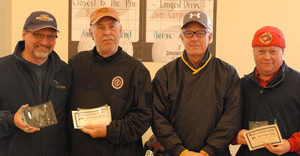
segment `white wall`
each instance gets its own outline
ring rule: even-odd
[[[241,77],[254,69],[254,62],[251,45],[253,36],[256,30],[257,30],[263,26],[270,25],[280,28],[285,36],[286,46],[284,58],[287,64],[295,69],[300,71],[300,65],[299,61],[300,55],[300,41],[299,37],[300,33],[299,25],[300,14],[299,12],[300,0],[290,0],[286,1],[278,0],[218,0],[217,19],[217,27],[216,31],[217,35],[216,42],[216,56],[235,66]]]
[[[167,63],[159,63],[147,62],[143,62],[143,63],[150,72],[151,78],[152,79],[154,78],[156,71],[160,69],[162,66],[166,64]],[[147,141],[153,133],[150,127],[147,132],[143,135],[142,140],[143,138],[143,142]]]
[[[10,26],[11,20],[11,1],[9,0],[1,0],[0,3],[0,35],[0,57],[7,55],[11,53],[11,32],[11,24]]]
[[[252,38],[256,30],[265,25],[271,25],[279,27],[284,33],[286,40],[286,48],[284,57],[288,65],[300,71],[300,66],[297,61],[300,56],[300,46],[299,41],[300,29],[298,28],[299,24],[300,15],[298,11],[298,6],[300,6],[300,0],[290,0],[286,1],[278,0],[217,0],[217,26],[216,31],[217,35],[216,40],[216,56],[235,66],[241,76],[252,71],[254,64],[252,53],[251,44]],[[58,26],[60,30],[59,37],[55,49],[64,61],[68,61],[68,6],[69,0],[43,0],[39,1],[35,0],[11,0],[12,6],[11,13],[11,24],[5,23],[6,24],[11,25],[11,49],[13,50],[15,45],[21,38],[21,31],[26,18],[32,11],[43,10],[50,12],[57,18]],[[149,67],[162,65],[159,63],[148,63]],[[1,26],[3,21],[1,20]],[[3,10],[0,11],[2,14]]]

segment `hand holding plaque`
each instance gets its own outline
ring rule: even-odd
[[[28,107],[21,108],[21,111],[24,123],[28,123],[31,126],[37,128],[41,128],[53,125],[58,123],[54,110],[53,106],[51,101],[44,103],[36,106]]]

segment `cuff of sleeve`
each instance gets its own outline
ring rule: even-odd
[[[288,139],[287,140],[290,144],[290,151],[288,152],[294,152],[298,154],[300,154],[300,131],[293,133],[293,135]]]
[[[237,144],[237,139],[235,137],[231,142],[232,145],[237,145],[238,143]]]
[[[16,127],[15,123],[14,122],[14,114],[8,114],[7,117],[7,121],[10,127]]]
[[[172,154],[176,156],[179,156],[185,152],[187,152],[184,150],[187,150],[184,146],[180,145],[175,146],[172,150]]]
[[[107,125],[106,128],[107,128],[107,132],[106,139],[111,140],[112,140],[113,137],[111,131],[112,130],[110,125]]]
[[[179,156],[182,156],[185,152],[189,151],[187,149],[182,152],[181,153]]]
[[[206,154],[209,155],[213,156],[215,154],[215,150],[211,147],[209,146],[205,146],[201,151],[205,152],[203,151],[205,151]]]
[[[203,153],[207,156],[208,156],[210,155],[206,152],[202,150],[201,149],[200,153]]]
[[[290,144],[290,151],[288,152],[293,152],[298,151],[294,148],[296,148],[295,144],[297,144],[296,140],[292,137],[288,139],[287,139]]]

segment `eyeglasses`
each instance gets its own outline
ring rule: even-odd
[[[187,31],[183,32],[183,34],[186,38],[190,38],[194,36],[195,33],[197,37],[202,37],[206,35],[207,32],[208,34],[208,31],[206,30],[200,30],[198,31],[193,32],[195,31]]]
[[[38,40],[42,40],[46,37],[47,40],[50,41],[55,41],[58,36],[56,35],[46,35],[42,33],[33,32],[28,30],[25,31],[31,33],[34,37],[34,38]]]

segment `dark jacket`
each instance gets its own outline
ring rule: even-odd
[[[153,81],[154,96],[153,119],[153,124],[152,128],[159,142],[171,153],[176,156],[186,149],[198,152],[202,149],[211,156],[216,155],[230,155],[228,148],[229,143],[237,133],[240,127],[241,119],[240,84],[239,77],[235,69],[230,65],[211,55],[207,49],[206,55],[202,64],[199,68],[200,70],[195,72],[189,67],[188,60],[184,59],[184,55],[161,68],[157,73]]]
[[[20,41],[17,45],[13,54],[0,59],[0,113],[0,155],[3,156],[9,155],[10,156],[24,155],[33,156],[63,156],[68,155],[66,130],[67,126],[66,121],[67,103],[67,99],[71,83],[71,71],[67,64],[61,60],[57,54],[53,51],[50,53],[48,60],[48,69],[46,73],[46,76],[42,98],[42,101],[39,100],[38,93],[38,87],[35,81],[36,77],[34,72],[29,67],[27,62],[21,56],[21,54],[24,49],[24,41]],[[13,118],[18,109],[23,105],[28,104],[32,106],[38,105],[42,103],[50,101],[51,100],[55,111],[58,122],[58,124],[43,128],[39,131],[29,134],[24,132],[15,126]]]
[[[243,129],[249,129],[249,121],[267,121],[273,125],[275,120],[280,130],[283,139],[289,139],[293,133],[300,131],[300,73],[290,68],[284,63],[280,68],[276,75],[270,80],[266,87],[262,87],[259,83],[255,75],[254,71],[248,75],[242,78],[242,91],[244,99],[243,118]],[[271,156],[275,155],[270,152],[265,148],[255,150],[250,152],[247,146],[242,145],[238,151],[237,155],[248,156]],[[293,155],[298,155],[295,153],[288,153],[284,155],[292,156]]]
[[[143,155],[142,141],[141,137],[151,124],[152,114],[152,89],[150,75],[148,71],[141,62],[130,56],[119,47],[117,53],[107,58],[104,58],[98,54],[95,47],[93,50],[79,53],[74,57],[70,59],[69,63],[72,68],[73,79],[71,103],[71,109],[75,110],[78,108],[95,108],[106,104],[110,105],[112,121],[107,127],[107,138],[94,138],[78,130],[73,129],[73,124],[71,124],[72,134],[72,155],[76,155],[83,156],[87,155],[94,156],[126,156],[124,155],[138,156]]]

